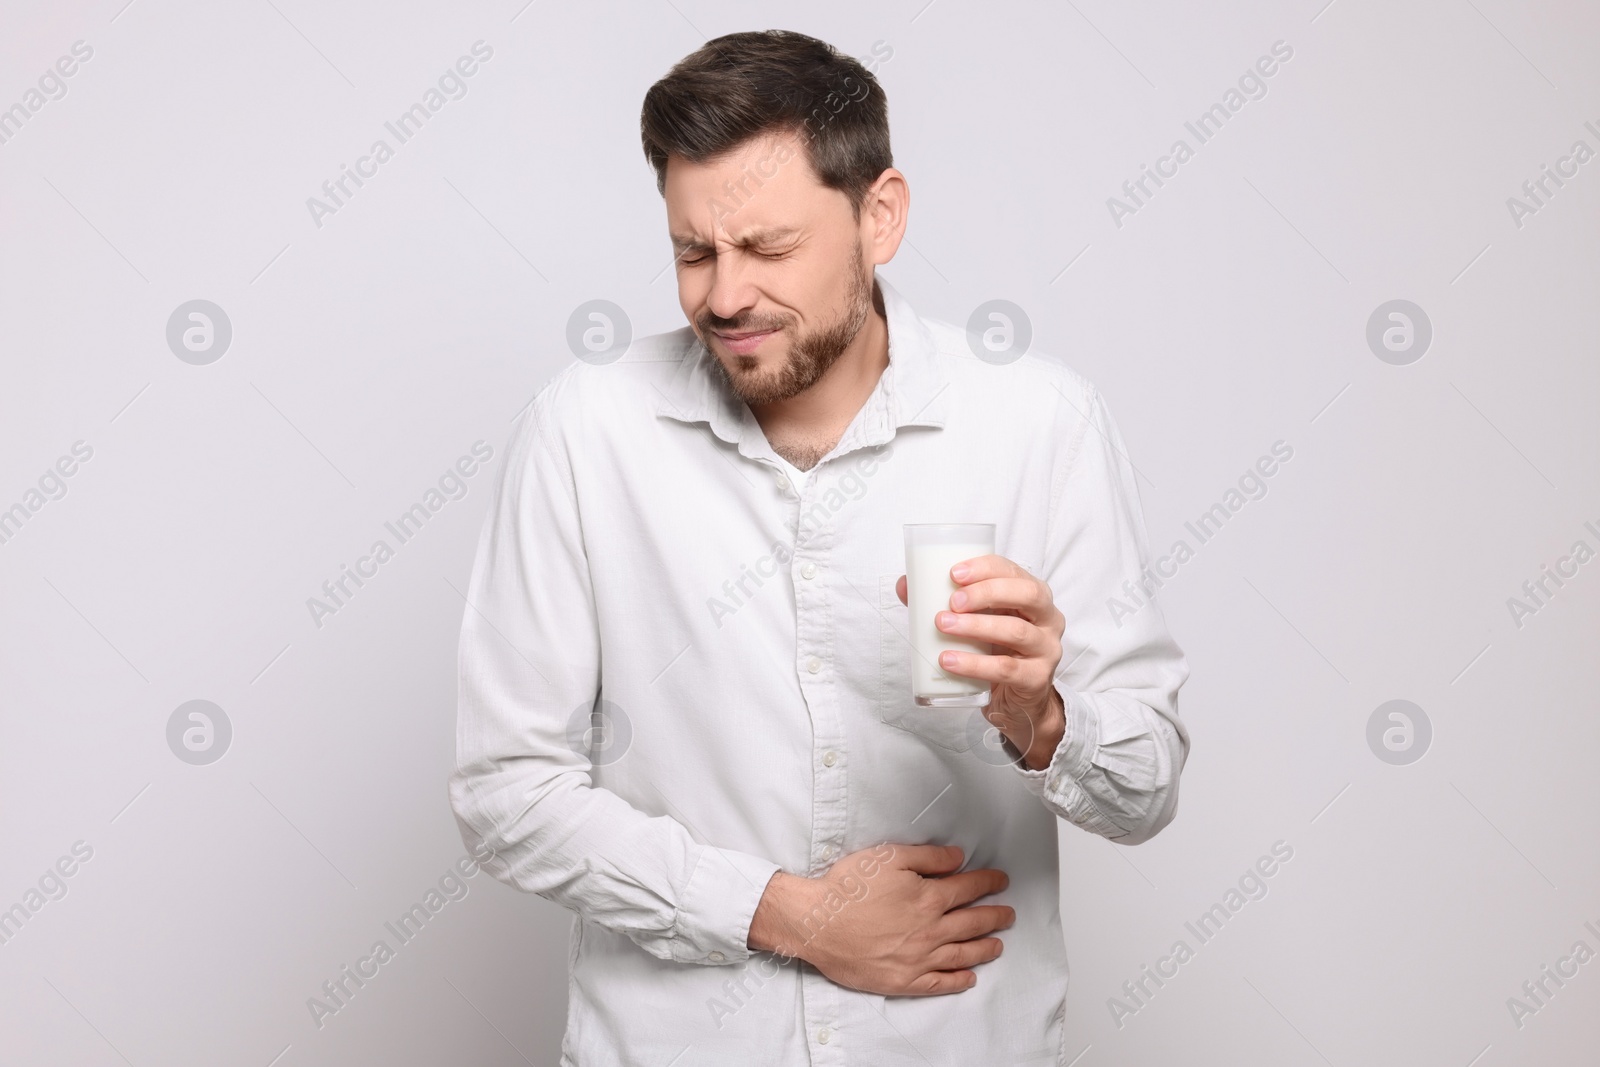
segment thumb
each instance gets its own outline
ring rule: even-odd
[[[912,845],[898,845],[893,845],[894,857],[889,861],[889,865],[927,875],[946,874],[959,869],[964,861],[964,852],[959,846],[930,844]]]

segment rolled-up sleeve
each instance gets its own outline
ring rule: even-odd
[[[571,465],[550,418],[563,376],[558,376],[538,396],[518,424],[508,445],[491,508],[479,539],[460,636],[455,767],[448,781],[449,798],[464,841],[479,855],[490,854],[481,866],[499,880],[562,905],[588,921],[621,933],[658,958],[688,963],[733,963],[750,957],[746,941],[752,915],[778,863],[696,841],[682,824],[666,814],[650,815],[592,781],[587,729],[601,680],[597,614]]]
[[[1060,386],[1063,434],[1069,439],[1052,493],[1043,573],[1066,620],[1062,656],[1055,680],[1066,714],[1066,731],[1048,766],[1032,771],[1016,760],[1011,766],[1058,817],[1121,844],[1139,844],[1166,826],[1175,815],[1180,774],[1188,753],[1190,738],[1177,710],[1177,693],[1189,674],[1185,657],[1169,633],[1158,604],[1150,596],[1161,576],[1147,574],[1150,556],[1133,468],[1116,426],[1098,392],[1072,375]]]

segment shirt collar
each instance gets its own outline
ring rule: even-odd
[[[883,299],[888,336],[889,364],[834,451],[838,455],[857,447],[880,445],[890,440],[901,426],[914,425],[941,427],[945,424],[949,371],[926,322],[895,288],[881,277],[874,278]],[[738,447],[741,453],[753,456],[765,453],[769,449],[751,410],[728,387],[711,361],[716,358],[687,326],[683,329],[690,347],[671,379],[662,388],[656,414],[691,424],[705,421],[716,436]]]

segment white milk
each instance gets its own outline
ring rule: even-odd
[[[935,622],[938,612],[950,609],[950,596],[960,588],[949,575],[950,568],[961,561],[993,553],[993,544],[975,541],[953,541],[949,543],[907,543],[907,597],[913,654],[911,668],[913,697],[924,706],[980,706],[987,705],[991,682],[951,674],[938,665],[939,652],[950,650],[992,654],[992,644],[956,637],[938,629]]]

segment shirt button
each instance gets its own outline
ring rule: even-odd
[[[826,1027],[822,1027],[817,1032],[816,1039],[819,1044],[826,1044],[830,1041],[831,1035],[830,1029]]]
[[[720,950],[713,950],[708,957],[713,963],[723,963],[726,959],[725,955]]]
[[[815,674],[821,671],[822,666],[822,662],[820,658],[814,656],[809,659],[807,665],[809,672]]]
[[[837,753],[829,749],[823,756],[822,761],[826,767],[833,767],[837,762]]]
[[[803,578],[808,580],[814,578],[817,571],[815,564],[807,561],[801,568],[801,574]]]
[[[780,472],[775,477],[775,485],[781,490],[785,489],[789,482],[786,476]]]

